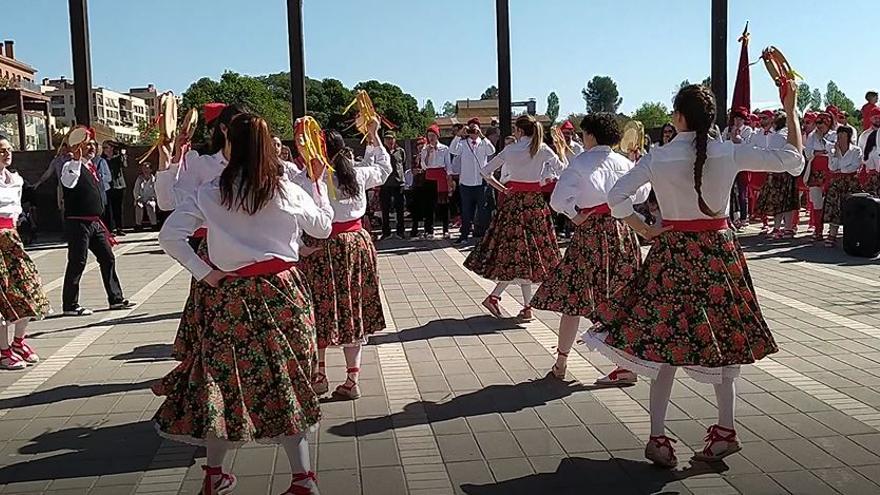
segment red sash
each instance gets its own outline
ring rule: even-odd
[[[15,220],[11,217],[0,217],[0,230],[14,229],[16,228],[16,224]]]
[[[768,176],[767,172],[749,172],[749,187],[756,190],[761,188],[766,181]]]
[[[508,181],[505,185],[508,192],[542,192],[542,188],[540,182],[528,182],[512,181]]]
[[[206,238],[207,234],[207,230],[206,227],[200,227],[193,233],[191,237],[195,238],[200,239]]]
[[[811,162],[811,166],[810,167],[811,173],[815,171],[824,172],[829,171],[829,157],[825,154],[816,154]]]
[[[356,219],[351,221],[341,222],[336,222],[332,223],[332,229],[330,237],[336,237],[338,234],[346,232],[356,232],[362,230],[362,223],[361,219]]]
[[[593,207],[585,208],[580,208],[578,213],[587,213],[595,216],[602,215],[606,215],[611,213],[611,209],[607,204],[601,204]]]
[[[425,179],[437,182],[437,187],[438,193],[446,193],[449,191],[448,187],[447,176],[447,172],[445,168],[428,168],[425,172]]]
[[[233,272],[240,277],[253,277],[265,275],[274,275],[286,271],[295,265],[294,263],[282,260],[278,258],[272,258],[268,260],[254,263],[241,268]]]
[[[111,247],[119,244],[118,240],[115,237],[110,231],[106,225],[101,217],[95,216],[70,216],[66,219],[77,220],[95,222],[99,223],[104,231],[108,241]]]
[[[685,232],[702,232],[728,230],[729,226],[728,218],[713,218],[711,219],[677,220],[663,220],[663,227],[672,226],[674,231]]]
[[[541,192],[546,193],[551,193],[553,192],[558,181],[554,179],[549,182],[545,184],[541,187]]]

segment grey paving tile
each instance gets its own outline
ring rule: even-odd
[[[360,465],[362,468],[373,467],[380,467],[400,465],[400,458],[398,452],[397,445],[394,439],[359,440],[358,443]]]
[[[510,459],[497,459],[488,461],[489,467],[496,481],[502,481],[519,478],[534,474],[533,468],[526,458],[512,458]]]
[[[744,445],[740,454],[756,466],[766,473],[775,473],[797,471],[804,469],[797,463],[771,444],[763,441],[751,442]]]
[[[808,413],[809,416],[841,434],[846,435],[852,435],[870,433],[876,433],[875,429],[838,411],[828,411],[824,412]]]
[[[849,466],[854,466],[876,464],[880,464],[880,458],[870,451],[863,448],[852,440],[842,436],[836,436],[832,437],[828,437],[810,438],[812,442],[844,463]]]
[[[463,495],[466,493],[459,487],[465,484],[473,484],[480,485],[493,483],[494,479],[488,465],[485,461],[466,461],[464,462],[454,462],[446,463],[446,467],[456,495]]]
[[[476,433],[474,435],[485,459],[498,459],[516,457],[523,457],[524,455],[514,435],[505,430],[499,431]]]
[[[871,493],[880,493],[880,487],[849,467],[841,467],[841,468],[813,470],[813,473],[823,481],[839,492],[844,495],[859,495]]]
[[[586,427],[582,426],[571,426],[569,427],[563,427],[551,428],[552,433],[563,449],[566,453],[571,454],[602,451],[604,448],[597,438],[592,435]]]
[[[408,495],[407,486],[402,467],[370,467],[361,469],[361,475],[362,489],[364,494],[371,494]]]
[[[841,462],[805,439],[801,438],[797,439],[781,440],[773,442],[775,446],[801,465],[809,469],[829,468],[843,466]],[[833,437],[823,437],[826,438],[835,438]]]
[[[550,431],[544,429],[539,430],[515,430],[513,434],[523,451],[528,456],[542,456],[547,455],[562,454],[564,451]]]
[[[455,435],[443,435],[437,437],[437,443],[444,461],[450,462],[463,461],[471,461],[481,459],[482,455],[473,434],[457,434]]]
[[[619,423],[613,423],[611,424],[591,425],[589,428],[590,432],[598,439],[607,450],[620,450],[644,448],[644,445],[625,427]]]

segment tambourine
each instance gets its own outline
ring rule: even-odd
[[[354,99],[345,109],[342,114],[345,114],[354,107],[356,106],[358,111],[354,124],[360,133],[364,135],[365,140],[369,131],[369,123],[375,118],[381,122],[382,118],[376,111],[371,99],[366,91],[362,90],[358,90]]]
[[[161,116],[158,123],[159,125],[160,135],[166,142],[172,140],[177,129],[177,101],[172,92],[164,92],[160,98],[160,104]]]
[[[85,147],[94,136],[95,135],[93,130],[85,126],[80,125],[74,127],[68,134],[65,141],[68,144],[69,150],[76,158],[81,158]]]
[[[295,122],[294,133],[294,140],[301,155],[300,158],[304,161],[304,166],[311,180],[315,182],[320,179],[316,174],[312,167],[312,161],[316,159],[324,165],[327,171],[331,173],[334,171],[327,156],[324,136],[319,124],[314,118],[307,116],[299,119]],[[328,192],[330,198],[335,199],[336,197],[334,184],[332,178],[327,178]]]
[[[178,136],[184,135],[188,136],[188,139],[192,139],[193,134],[198,122],[198,113],[197,108],[193,107],[185,115],[176,134]],[[179,150],[179,143],[175,140],[173,148],[173,153],[176,155]]]
[[[761,56],[770,75],[780,92],[780,98],[784,100],[788,90],[788,82],[801,76],[795,72],[785,57],[779,49],[773,46],[769,46],[763,50]]]

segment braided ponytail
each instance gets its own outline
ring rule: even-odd
[[[690,130],[696,132],[694,143],[696,154],[694,166],[694,186],[698,199],[698,207],[703,214],[712,217],[717,217],[721,211],[712,211],[703,198],[702,185],[704,167],[707,159],[707,151],[710,128],[715,120],[716,114],[715,98],[710,89],[701,85],[690,85],[681,89],[676,96],[674,103],[674,110],[680,113],[685,119]]]

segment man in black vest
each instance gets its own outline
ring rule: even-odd
[[[103,282],[111,310],[126,309],[135,305],[124,298],[120,283],[115,269],[115,258],[112,252],[111,241],[115,242],[101,219],[104,209],[96,167],[92,163],[97,151],[97,143],[92,140],[88,145],[81,160],[73,159],[63,166],[60,181],[62,185],[65,208],[64,226],[66,239],[68,243],[68,258],[63,287],[63,314],[69,316],[88,316],[93,311],[78,304],[80,279],[87,263],[88,251],[91,250],[99,263]]]
[[[390,220],[392,203],[396,214],[396,238],[403,239],[405,231],[405,205],[403,191],[404,184],[403,179],[406,166],[406,155],[404,149],[397,145],[395,133],[389,130],[384,135],[384,144],[390,156],[392,171],[384,184],[380,187],[380,200],[382,215],[382,240],[391,238],[391,231]]]

